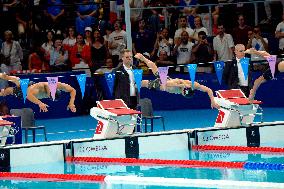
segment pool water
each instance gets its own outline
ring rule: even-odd
[[[26,173],[24,172],[41,173],[64,174],[95,175],[131,176],[146,177],[182,178],[191,179],[229,180],[240,181],[265,182],[283,183],[284,179],[284,171],[262,170],[229,169],[221,168],[203,168],[199,167],[195,168],[188,168],[182,167],[154,165],[129,165],[117,164],[95,163],[69,163],[57,162],[54,163],[35,165],[11,167],[11,172],[19,172]],[[226,161],[254,162],[277,163],[284,163],[284,154],[248,154],[242,153],[220,152],[194,152],[194,151],[189,154],[189,159],[195,160]],[[64,186],[66,183],[63,183]]]
[[[184,188],[191,189],[203,189],[199,187],[187,187],[189,186],[182,187],[178,187],[168,186],[170,187],[162,186],[139,186],[135,185],[119,184],[110,184],[112,185],[107,184],[93,183],[72,182],[54,182],[34,181],[14,181],[16,180],[8,181],[1,181],[0,179],[0,189],[48,189],[52,188],[57,189],[87,189],[135,189],[176,189]],[[216,188],[206,188],[209,189],[218,189]]]
[[[56,163],[11,167],[11,172],[22,172],[64,174],[99,175],[131,176],[144,177],[154,177],[177,178],[240,181],[264,182],[275,183],[284,183],[284,171],[258,170],[210,168],[187,168],[168,166],[147,166],[112,164],[104,164],[98,163],[94,164],[80,163],[75,164],[71,163],[55,162]],[[97,122],[95,119],[90,116],[79,117],[51,120],[38,120],[36,125],[45,125],[48,133],[47,137],[49,141],[68,139],[87,138],[92,138]],[[176,156],[186,159],[209,161],[230,161],[249,162],[284,163],[284,154],[254,154],[226,152],[222,151],[201,152],[193,151],[189,153],[181,151],[169,152],[155,154],[146,154],[146,157],[141,154],[144,158],[156,158],[160,156],[169,158],[173,158],[174,154],[183,154],[180,156]],[[146,189],[153,189],[168,188],[175,189],[181,188],[171,186],[167,187],[163,186],[141,185],[119,184],[110,184],[76,182],[60,182],[4,180],[0,180],[0,189],[8,188],[35,189],[55,188],[64,189],[78,188],[107,189]],[[158,111],[154,114],[161,115],[165,117],[166,130],[175,130],[197,128],[208,127],[213,126],[217,115],[217,110],[188,110],[166,111]],[[278,113],[284,111],[284,108],[264,108],[264,121],[271,121],[284,120],[284,114]],[[155,124],[154,131],[161,131],[161,124],[157,121]],[[192,187],[184,186],[184,188],[200,189],[203,187]],[[37,136],[37,142],[42,141],[43,137]],[[244,187],[233,187],[235,189]],[[219,189],[224,187],[215,187]],[[278,146],[283,148],[283,145]]]

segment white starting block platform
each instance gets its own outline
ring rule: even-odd
[[[94,137],[94,139],[99,139],[110,138],[115,137],[121,135],[133,134],[133,132],[138,123],[139,124],[141,125],[141,112],[128,108],[126,104],[120,99],[117,99],[113,100],[109,100],[97,101],[97,107],[95,107],[91,108],[90,113],[91,116],[98,120],[98,125],[97,123],[96,131]]]
[[[249,100],[240,89],[233,89],[231,90],[220,90],[216,92],[217,96],[215,99],[216,102],[220,107],[219,111],[214,127],[229,127],[244,126],[248,126],[252,124],[256,115],[260,115],[262,120],[262,110],[260,106],[259,105],[263,102],[255,100],[254,99],[251,103]]]
[[[6,143],[7,137],[13,137],[14,137],[14,135],[10,135],[11,126],[15,123],[4,120],[0,120],[0,142],[1,140],[0,146],[4,146]],[[15,139],[13,138],[13,142]]]

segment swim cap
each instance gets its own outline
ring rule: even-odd
[[[193,97],[195,92],[194,91],[192,88],[184,88],[183,91],[183,96],[187,98],[192,98]]]

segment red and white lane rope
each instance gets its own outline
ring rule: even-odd
[[[172,160],[152,159],[146,159],[126,158],[113,158],[93,157],[67,157],[66,160],[67,162],[78,163],[113,163],[141,165],[161,165],[181,167],[207,167],[222,168],[243,169],[245,162],[235,162],[215,161],[210,161],[190,160]]]
[[[201,151],[228,151],[241,152],[245,152],[262,153],[283,153],[284,155],[284,148],[270,147],[255,147],[237,146],[225,146],[207,145],[194,145],[193,147],[192,145],[192,150]]]

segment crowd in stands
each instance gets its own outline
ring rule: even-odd
[[[1,33],[3,33],[1,45],[1,72],[11,73],[23,70],[49,72],[85,69],[88,74],[108,72],[118,65],[121,57],[120,52],[127,47],[127,35],[123,15],[123,5],[117,5],[120,14],[116,21],[110,20],[110,2],[97,0],[36,0],[32,2],[27,0],[1,0]],[[264,15],[258,24],[254,25],[254,5],[244,3],[250,1],[218,0],[130,0],[131,13],[133,53],[142,53],[155,62],[158,66],[179,65],[194,63],[206,63],[219,60],[226,61],[234,59],[234,45],[242,44],[249,48],[270,51],[268,38],[263,35],[262,30],[279,40],[279,53],[283,53],[284,45],[284,13],[281,19],[282,6],[275,18],[270,8],[280,9],[276,7],[268,0],[258,4],[258,9],[262,10],[260,16]],[[185,71],[182,66],[176,66],[173,72],[181,72]],[[138,65],[147,71],[143,63],[137,61]],[[210,69],[203,69],[211,72],[213,67],[203,64]],[[252,60],[261,60],[261,57],[253,56]],[[216,4],[209,9],[205,4]],[[157,7],[153,9],[142,9],[145,7]],[[284,3],[279,0],[277,5]],[[169,8],[158,8],[163,6]],[[238,4],[229,4],[234,2]],[[217,3],[226,3],[221,5]],[[274,28],[269,30],[266,28]]]

